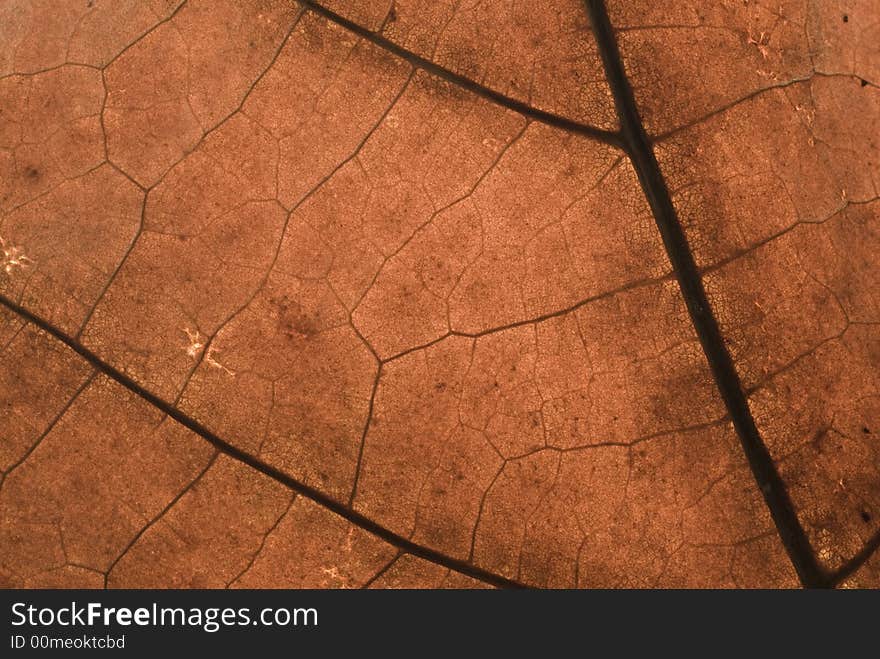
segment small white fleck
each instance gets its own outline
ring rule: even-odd
[[[205,345],[201,341],[200,333],[196,330],[192,330],[188,327],[184,327],[183,331],[184,331],[190,343],[185,347],[188,356],[194,359],[196,359]]]
[[[761,54],[762,58],[766,60],[768,57],[769,49],[766,47],[769,43],[769,35],[762,31],[757,39],[755,39],[749,35],[748,38],[748,43],[755,46]]]
[[[230,375],[234,375],[236,373],[215,359],[215,356],[218,352],[213,345],[209,347],[205,358],[206,363],[211,366],[215,368],[221,369]]]
[[[33,260],[24,254],[21,248],[9,243],[0,236],[0,251],[2,251],[2,259],[0,259],[0,265],[4,272],[11,275],[16,267],[22,270],[29,266],[34,264]]]
[[[329,577],[334,582],[338,582],[338,584],[334,583],[333,585],[337,585],[341,589],[348,589],[349,587],[346,579],[339,571],[336,566],[329,568],[321,568],[321,572]],[[327,583],[326,578],[324,582],[326,588]]]

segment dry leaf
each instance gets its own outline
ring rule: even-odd
[[[149,2],[7,0],[0,7],[0,444],[0,582],[13,587],[703,587],[880,586],[880,220],[878,2],[575,0],[469,2],[421,0]]]

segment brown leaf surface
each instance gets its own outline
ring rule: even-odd
[[[350,588],[879,586],[880,438],[880,221],[880,53],[871,35],[880,18],[876,0],[848,3],[683,1],[668,5],[638,0],[464,3],[426,0],[105,2],[4,2],[0,14],[0,583],[14,587]]]

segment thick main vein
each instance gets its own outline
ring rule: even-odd
[[[547,111],[539,109],[483,85],[473,80],[437,64],[354,22],[311,0],[299,0],[300,4],[327,20],[344,28],[361,38],[427,72],[497,104],[537,121],[564,130],[585,136],[619,148],[622,146],[619,133],[596,127]]]
[[[222,453],[254,469],[403,551],[492,585],[503,588],[525,588],[524,584],[457,559],[415,542],[396,533],[271,465],[231,444],[188,415],[143,387],[128,376],[102,359],[71,336],[1,293],[0,304],[63,343],[89,363],[98,371],[116,382],[205,440]]]
[[[672,265],[691,319],[719,392],[728,411],[752,472],[767,505],[782,542],[802,584],[807,587],[823,587],[831,585],[831,579],[818,563],[783,481],[754,421],[738,374],[709,303],[693,254],[672,202],[669,191],[638,113],[633,93],[624,69],[618,47],[603,0],[586,0],[586,6],[614,100],[621,128],[621,135],[624,147],[632,161],[642,188],[651,208],[666,251]]]

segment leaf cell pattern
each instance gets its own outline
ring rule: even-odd
[[[591,0],[464,2],[457,0],[187,1],[7,0],[0,7],[0,583],[7,587],[162,588],[795,587],[880,587],[880,96],[877,0],[742,2]]]

